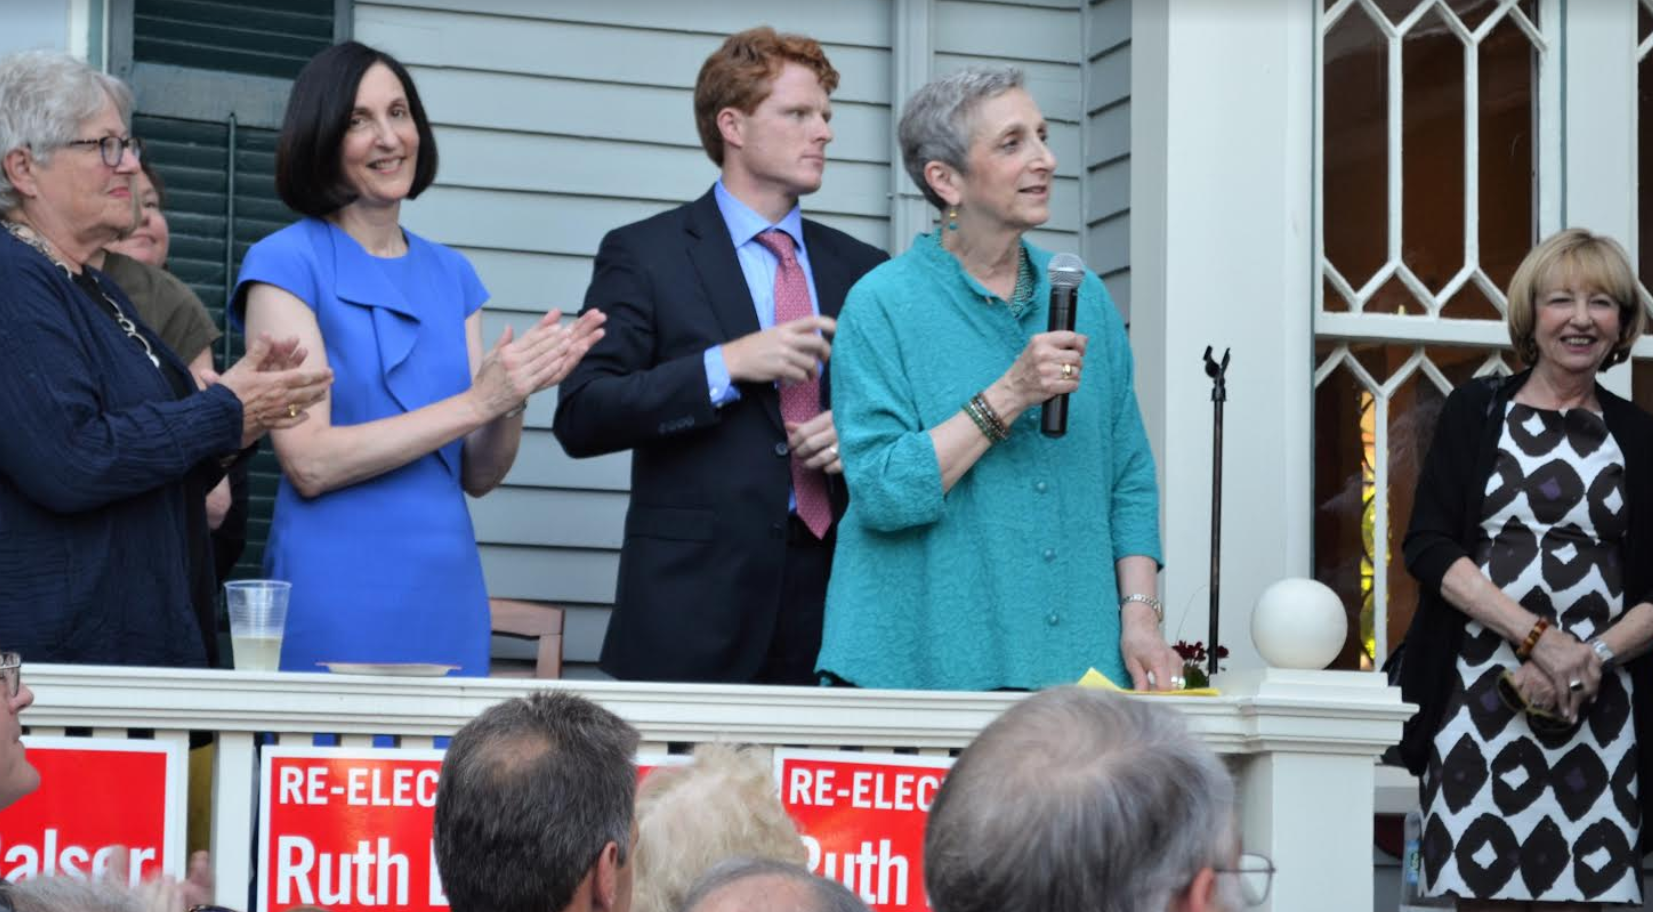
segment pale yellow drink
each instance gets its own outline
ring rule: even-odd
[[[279,669],[280,656],[283,637],[278,635],[273,637],[255,636],[238,636],[231,634],[234,659],[234,666],[237,670],[260,671],[275,671]]]

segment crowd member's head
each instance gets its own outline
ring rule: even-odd
[[[21,680],[21,657],[16,653],[2,653],[0,657],[0,698],[5,699],[5,710],[0,722],[0,809],[7,807],[37,789],[40,783],[40,774],[27,759],[21,740],[21,712],[33,703],[33,693]]]
[[[319,52],[295,78],[277,145],[275,167],[276,189],[285,204],[297,212],[321,219],[358,200],[371,205],[395,205],[418,196],[433,182],[439,165],[435,138],[413,80],[404,67],[392,56],[352,40]]]
[[[632,840],[638,734],[629,724],[589,700],[560,691],[542,691],[489,708],[455,734],[443,762],[436,804],[434,829],[437,864],[453,912],[558,912],[562,910],[628,912],[632,877],[628,857]]]
[[[1216,755],[1190,734],[1175,711],[1103,692],[1067,687],[1041,692],[1014,706],[985,729],[957,761],[938,792],[927,825],[924,860],[925,883],[935,912],[1046,912],[1053,909],[1098,912],[1233,912],[1242,906],[1243,886],[1239,869],[1233,784]]]
[[[713,743],[697,747],[692,765],[654,769],[640,787],[637,800],[638,837],[634,851],[635,877],[634,912],[675,912],[697,880],[718,863],[729,858],[748,857],[803,864],[809,855],[792,821],[781,804],[768,762],[756,751]]]
[[[779,34],[766,26],[733,34],[704,62],[697,79],[694,96],[696,125],[706,154],[723,169],[725,182],[752,183],[796,198],[820,188],[825,162],[825,147],[832,139],[830,97],[840,78],[816,40],[801,35]]]
[[[131,233],[118,241],[107,245],[107,249],[158,268],[164,267],[169,252],[170,242],[169,224],[164,214],[166,199],[164,183],[154,169],[151,161],[146,158],[140,161],[140,172],[134,176],[132,185],[135,222]]]
[[[1569,228],[1548,237],[1529,253],[1513,276],[1509,290],[1506,320],[1511,341],[1522,361],[1536,369],[1593,374],[1627,360],[1635,340],[1641,337],[1646,315],[1638,300],[1635,272],[1623,247],[1612,238],[1580,228]],[[1568,339],[1588,339],[1588,345],[1568,344]]]
[[[681,904],[670,912],[867,912],[867,907],[853,892],[837,881],[816,876],[800,865],[764,858],[732,858],[721,862],[708,871],[692,888]]]
[[[25,223],[57,249],[59,255],[75,263],[132,228],[130,179],[138,170],[139,145],[128,134],[132,95],[122,83],[63,53],[29,50],[0,58],[0,212],[11,220]]]
[[[0,885],[0,898],[9,901],[12,912],[151,912],[142,893],[128,888],[113,879],[84,879],[79,877],[59,875],[39,877]]]

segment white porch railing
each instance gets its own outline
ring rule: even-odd
[[[160,740],[186,740],[191,729],[218,732],[213,785],[213,858],[221,902],[239,907],[251,878],[257,733],[274,733],[281,744],[308,743],[315,733],[338,734],[342,745],[367,745],[375,735],[399,735],[401,747],[432,747],[431,737],[448,736],[486,706],[540,687],[567,688],[592,698],[631,722],[643,735],[642,752],[664,752],[668,743],[719,740],[759,745],[943,754],[964,747],[985,724],[1021,697],[1015,694],[481,679],[420,679],[128,668],[30,665],[25,674],[37,701],[24,717],[32,735],[60,735],[66,727],[89,728],[99,735],[125,738],[127,729],[153,729]],[[1154,698],[1185,713],[1192,729],[1229,761],[1239,784],[1243,838],[1247,849],[1269,854],[1279,870],[1267,909],[1370,912],[1373,902],[1374,757],[1399,738],[1401,725],[1412,709],[1377,674],[1264,670],[1226,673],[1217,679],[1226,696],[1218,698]]]

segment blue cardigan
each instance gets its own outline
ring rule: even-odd
[[[202,637],[191,602],[191,572],[213,568],[190,566],[187,511],[204,509],[199,499],[185,496],[190,473],[219,474],[214,457],[235,453],[241,441],[242,411],[239,400],[222,385],[177,400],[171,386],[99,305],[38,252],[0,230],[0,474],[0,648],[19,651],[30,661],[191,666],[206,664]],[[174,370],[188,370],[146,327],[141,327],[156,351]],[[114,282],[95,274],[105,291],[131,315],[136,311]]]
[[[966,689],[1035,688],[1076,681],[1091,666],[1124,681],[1114,563],[1127,555],[1160,556],[1155,468],[1134,395],[1132,359],[1122,321],[1099,278],[1089,272],[1079,291],[1077,330],[1090,338],[1082,385],[1071,397],[1068,433],[1057,440],[1040,435],[1038,407],[1028,409],[1010,430],[1010,440],[992,447],[944,496],[930,429],[954,416],[971,396],[997,380],[1048,321],[1048,252],[1026,245],[1039,279],[1034,305],[1016,320],[1003,302],[970,277],[932,235],[922,235],[910,251],[870,272],[850,291],[834,337],[831,377],[835,419],[851,500],[839,528],[818,668],[865,687]]]

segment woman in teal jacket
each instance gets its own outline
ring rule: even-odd
[[[905,166],[926,197],[944,213],[945,228],[918,237],[911,250],[870,272],[851,291],[839,321],[832,360],[833,403],[851,501],[840,527],[818,669],[829,678],[861,686],[964,689],[1035,688],[1075,681],[1092,666],[1124,685],[1156,690],[1179,687],[1180,660],[1164,643],[1156,584],[1160,556],[1155,471],[1133,390],[1132,361],[1123,324],[1099,278],[1087,272],[1079,289],[1076,332],[1048,332],[1048,254],[1022,236],[1048,219],[1055,160],[1046,143],[1046,125],[1016,69],[977,67],[933,81],[910,99],[899,128]],[[1062,393],[1071,397],[1067,435],[1050,439],[1039,432],[1039,404]]]

